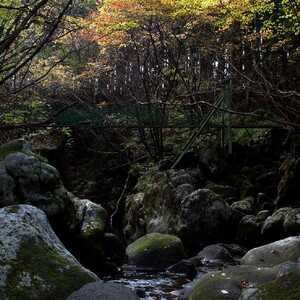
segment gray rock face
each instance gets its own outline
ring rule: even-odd
[[[89,283],[85,285],[77,291],[70,295],[66,300],[138,300],[138,298],[134,292],[127,287],[114,283],[106,282],[108,283],[95,282],[93,283]]]
[[[98,280],[97,276],[80,265],[70,252],[67,251],[55,234],[49,224],[45,213],[37,208],[27,205],[17,205],[0,209],[0,298],[4,300],[22,300],[26,299],[41,300],[65,299],[71,293],[86,283]]]
[[[259,247],[253,249],[247,252],[245,256],[241,259],[241,263],[250,265],[263,266],[273,266],[281,263],[287,261],[298,261],[300,256],[300,239],[299,235],[294,237],[291,237],[281,240]]]
[[[2,194],[2,200],[0,197],[0,205],[3,206],[8,204],[17,204],[21,203],[33,205],[45,211],[49,217],[60,214],[64,211],[69,199],[68,194],[62,184],[57,170],[53,167],[33,156],[18,152],[20,153],[14,153],[7,156],[0,167],[0,194]],[[14,188],[16,185],[18,188]]]

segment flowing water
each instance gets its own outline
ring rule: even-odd
[[[192,282],[184,276],[179,274],[175,275],[172,275],[164,273],[148,273],[136,272],[132,271],[130,272],[125,272],[122,278],[116,279],[112,281],[122,284],[127,286],[136,291],[136,292],[140,299],[149,300],[170,300],[179,299],[179,296],[185,286]]]

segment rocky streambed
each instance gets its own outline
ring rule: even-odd
[[[136,186],[119,202],[114,221],[118,228],[110,227],[109,209],[103,204],[108,202],[94,196],[95,201],[76,197],[73,193],[67,190],[57,169],[44,158],[33,152],[21,141],[0,147],[0,300],[54,300],[108,299],[117,300],[156,299],[221,300],[226,299],[239,300],[300,299],[300,201],[291,199],[299,181],[300,158],[287,156],[284,160],[272,164],[268,161],[263,165],[246,164],[236,172],[225,172],[225,166],[219,174],[214,173],[218,168],[215,156],[206,157],[206,168],[195,165],[177,170],[162,171],[155,165],[137,179]]]

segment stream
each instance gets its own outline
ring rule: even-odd
[[[154,274],[146,273],[136,272],[130,271],[132,272],[125,272],[122,278],[117,279],[113,280],[113,282],[122,284],[127,286],[134,290],[137,294],[140,299],[151,300],[170,300],[179,299],[179,296],[185,286],[191,283],[191,280],[187,279],[184,275],[178,274],[174,274],[170,275],[165,273],[152,273]]]

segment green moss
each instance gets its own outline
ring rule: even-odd
[[[13,213],[17,213],[19,210],[19,206],[17,205],[12,205],[10,206],[9,206],[5,208],[8,212]]]
[[[223,270],[210,273],[201,278],[194,288],[188,300],[223,300],[227,299],[238,300],[243,290],[241,283],[244,281],[250,284],[255,287],[262,283],[269,282],[275,279],[277,272],[277,268],[259,268],[252,266],[241,265],[243,266],[237,266],[229,267]],[[221,291],[226,290],[229,294],[222,294]]]
[[[6,144],[0,146],[0,161],[5,159],[6,156],[12,153],[19,152],[23,150],[23,147],[24,141],[20,139],[21,140],[16,140]]]
[[[155,233],[151,233],[144,236],[137,240],[133,243],[127,247],[126,252],[129,258],[130,263],[134,264],[141,267],[163,268],[171,265],[177,262],[185,256],[184,249],[181,241],[178,237],[170,235]]]
[[[10,300],[22,300],[26,299],[35,300],[65,300],[71,293],[85,284],[94,281],[94,279],[78,266],[70,264],[62,257],[46,245],[34,240],[24,242],[21,245],[17,259],[11,263],[11,271],[8,275],[7,280],[6,294]]]

